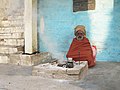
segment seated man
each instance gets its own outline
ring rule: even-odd
[[[77,61],[88,61],[88,66],[90,67],[95,66],[95,61],[96,51],[93,57],[93,51],[94,50],[96,50],[95,46],[91,47],[89,40],[86,38],[86,33],[85,26],[81,25],[77,25],[79,26],[76,26],[74,33],[76,37],[74,38],[71,44],[67,54],[66,57],[69,58],[67,59],[72,58],[72,60]],[[93,48],[93,50],[91,49]]]

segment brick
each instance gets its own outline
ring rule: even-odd
[[[8,20],[21,20],[23,23],[24,16],[14,16],[16,15],[12,16],[12,15],[8,17]]]
[[[17,46],[24,46],[24,39],[11,39],[8,38],[4,39],[0,39],[0,45],[4,45]]]
[[[16,20],[11,20],[3,21],[2,20],[1,25],[5,27],[10,26],[22,26],[23,24],[23,20],[18,20],[20,19]]]
[[[6,28],[2,27],[1,29],[0,27],[0,33],[11,33],[10,28]]]
[[[10,26],[10,22],[8,21],[2,21],[1,24],[3,26]]]
[[[0,53],[5,54],[18,53],[22,53],[23,51],[23,47],[17,47],[5,46],[0,46]]]
[[[20,32],[24,32],[24,27],[18,26],[14,27],[16,26],[12,27],[14,26],[10,26],[8,27],[1,27],[0,29],[0,33],[9,33]]]
[[[18,32],[20,33],[0,33],[0,38],[4,39],[5,38],[24,38],[24,33],[22,32]]]
[[[16,46],[24,46],[24,39],[17,39],[17,43]]]

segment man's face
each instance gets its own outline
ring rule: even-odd
[[[80,30],[78,31],[77,31],[75,35],[77,39],[78,40],[82,40],[84,37],[84,33]]]

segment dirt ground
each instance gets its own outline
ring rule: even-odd
[[[12,65],[4,64],[0,64],[0,90],[120,90],[120,63],[110,62],[97,62],[97,65],[94,67],[89,69],[88,74],[85,78],[79,81],[69,81],[63,80],[51,79],[47,79],[37,76],[31,76],[32,68],[33,67],[27,66],[22,66]]]

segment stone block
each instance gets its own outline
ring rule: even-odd
[[[24,26],[18,26],[14,27],[11,27],[11,30],[10,28],[11,32],[24,32]]]
[[[87,74],[88,68],[88,64],[86,64],[81,70],[79,75],[79,79],[80,79],[84,78]]]
[[[14,15],[13,17],[12,15],[8,17],[8,20],[11,20],[9,21],[14,20],[21,20],[23,23],[24,16],[21,15],[17,16]]]
[[[0,39],[0,45],[16,45],[16,41],[17,43],[16,39]]]
[[[20,54],[10,54],[9,58],[10,60],[9,59],[9,64],[11,64],[20,65],[21,61]]]
[[[67,74],[71,75],[75,75],[79,74],[82,70],[82,68],[86,67],[87,63],[87,61],[83,61],[85,62],[81,61],[79,66],[79,62],[78,64],[73,67],[75,68],[68,68],[67,70]]]
[[[24,40],[25,39],[17,39],[16,47],[17,46],[24,46],[25,45]]]
[[[31,55],[20,55],[20,61],[21,59],[20,65],[28,66],[32,66],[32,62]]]
[[[0,39],[0,45],[4,45],[15,46],[24,46],[24,39],[14,39],[16,38],[12,39],[7,38],[5,39]]]
[[[12,38],[14,39],[19,38],[24,38],[24,33],[23,32],[15,33],[10,33],[10,30],[9,33],[7,33],[3,31],[4,32],[0,33],[0,37],[1,39]]]
[[[0,63],[9,63],[9,56],[7,55],[0,55]]]
[[[10,31],[11,33],[10,28],[6,28],[2,27],[1,29],[0,27],[0,32],[1,34],[6,33],[10,33]]]
[[[83,66],[78,65],[77,64],[78,68],[71,68],[69,69],[68,67],[67,72],[67,74],[70,75],[78,75],[79,74],[82,67]]]
[[[7,27],[5,26],[10,26],[10,23],[7,19],[6,21],[2,21],[1,24],[1,25]]]
[[[58,67],[57,64],[52,65],[51,63],[42,64],[35,66],[33,66],[32,75],[39,76],[41,76],[45,78],[50,78],[59,79],[74,80],[80,80],[80,79],[85,77],[87,73],[88,69],[88,65],[87,61],[81,61],[80,63],[82,64],[76,64],[75,62],[74,67],[75,68],[68,68],[62,67]]]

